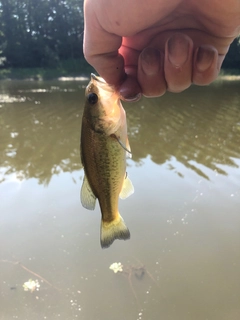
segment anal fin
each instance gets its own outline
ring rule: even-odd
[[[126,172],[126,176],[123,183],[122,189],[119,195],[119,196],[121,199],[125,199],[134,193],[134,189],[133,185],[131,181],[127,175],[127,174]]]

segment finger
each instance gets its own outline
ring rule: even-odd
[[[139,57],[138,64],[138,81],[142,89],[142,93],[147,97],[155,97],[163,95],[166,91],[166,84],[164,76],[164,69],[163,64],[164,58],[162,54],[158,50],[154,48],[149,47],[144,49],[141,53]]]
[[[125,72],[127,76],[119,88],[119,92],[122,99],[126,101],[136,101],[140,99],[141,95],[141,88],[137,80],[137,67],[138,63],[139,51],[129,47],[123,44],[119,50],[119,52],[124,58],[125,68]]]
[[[85,58],[108,83],[117,86],[125,79],[126,75],[124,69],[124,60],[121,54],[118,53],[118,49],[120,48],[122,40],[120,36],[108,32],[102,28],[96,16],[94,11],[94,7],[90,1],[85,1],[84,11],[85,17],[85,29],[84,34],[83,49]]]
[[[180,33],[176,33],[167,40],[165,47],[165,55],[164,66],[165,78],[167,83],[168,91],[175,92],[180,92],[186,89],[191,85],[192,79],[192,63],[193,47],[193,43],[191,39],[187,36]]]
[[[138,101],[141,97],[142,96],[141,91],[141,89],[139,84],[137,81],[136,77],[136,73],[134,70],[130,70],[130,68],[129,68],[125,71],[127,71],[127,77],[125,80],[121,85],[119,89],[120,98],[125,101],[132,102]]]
[[[211,46],[203,45],[198,48],[197,49],[194,55],[193,66],[193,83],[199,85],[207,85],[209,84],[216,79],[219,73],[224,56],[220,56],[218,55],[218,51],[213,47]]]

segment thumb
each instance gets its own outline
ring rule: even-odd
[[[108,32],[102,28],[96,16],[96,14],[90,2],[86,2],[84,9],[85,19],[84,33],[83,50],[85,58],[89,64],[93,66],[96,71],[103,77],[106,82],[115,86],[119,86],[124,80],[126,76],[124,69],[124,61],[123,56],[119,54],[118,49],[120,48],[122,41],[122,37]]]
[[[119,92],[122,99],[130,101],[137,100],[140,98],[141,89],[136,79],[136,76],[132,76],[130,71],[128,76],[125,71],[124,57],[119,52],[122,42],[122,36],[107,32],[100,24],[96,14],[90,2],[86,1],[84,9],[85,20],[84,33],[83,50],[85,58],[89,64],[93,66],[93,67],[104,80],[111,85],[115,86]]]

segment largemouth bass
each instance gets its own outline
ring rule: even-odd
[[[110,246],[116,238],[125,240],[130,238],[130,233],[123,220],[118,210],[118,203],[119,197],[124,199],[131,195],[134,191],[133,185],[127,175],[126,170],[126,156],[131,157],[131,152],[128,140],[127,131],[126,115],[121,103],[118,93],[101,78],[92,74],[90,83],[88,85],[85,92],[85,104],[82,121],[81,138],[81,159],[84,169],[85,174],[81,190],[81,202],[84,207],[90,210],[94,210],[97,198],[98,199],[102,216],[100,241],[102,248],[106,248]]]

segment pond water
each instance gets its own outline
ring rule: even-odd
[[[0,320],[12,319],[29,320],[35,319],[128,320],[164,319],[170,320],[240,320],[240,90],[240,81],[219,81],[208,87],[193,87],[180,94],[167,94],[161,98],[145,99],[133,104],[124,104],[127,113],[129,136],[133,157],[128,162],[128,173],[135,187],[135,193],[127,199],[119,202],[119,209],[131,233],[131,239],[127,241],[115,241],[110,248],[102,250],[100,246],[100,210],[88,211],[81,206],[79,195],[83,177],[79,154],[79,140],[85,87],[88,82],[46,82],[8,81],[0,83],[0,298]],[[109,267],[115,262],[123,264],[123,272],[114,273]],[[31,279],[35,281],[32,290],[24,291],[23,284]],[[36,279],[41,287],[36,287]]]

